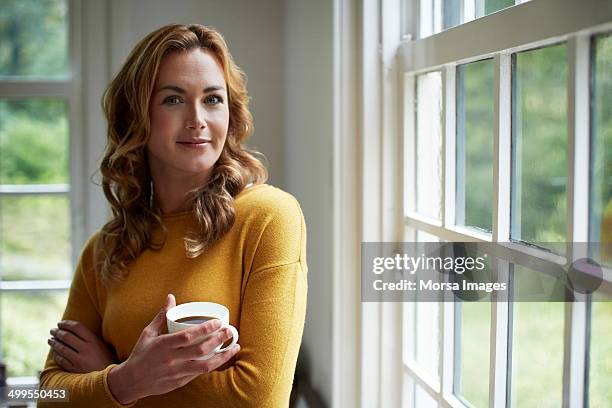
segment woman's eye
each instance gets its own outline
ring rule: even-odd
[[[177,96],[167,96],[163,101],[164,104],[175,105],[181,102],[180,98]]]
[[[223,98],[217,95],[211,95],[207,97],[206,96],[205,103],[210,104],[216,105],[217,104],[223,103]]]

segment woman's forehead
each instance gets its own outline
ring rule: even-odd
[[[190,51],[172,52],[164,57],[160,65],[156,81],[156,88],[158,89],[168,85],[173,85],[183,87],[200,87],[203,89],[211,87],[221,87],[225,88],[225,81],[223,69],[215,55],[210,51],[202,49],[188,50]]]

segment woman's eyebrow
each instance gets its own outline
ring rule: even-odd
[[[206,93],[217,91],[225,91],[225,88],[222,86],[217,85],[215,86],[210,86],[204,89],[203,92]]]
[[[158,89],[158,92],[164,90],[169,90],[174,91],[181,94],[186,94],[186,90],[178,86],[174,85],[166,85]],[[210,86],[204,89],[202,93],[208,93],[216,91],[223,91],[226,89],[222,86],[214,85],[216,86]]]
[[[185,94],[186,92],[184,89],[178,86],[174,85],[166,85],[158,89],[158,92],[164,90],[170,90],[174,91],[178,93]]]

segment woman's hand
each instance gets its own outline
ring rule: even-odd
[[[120,403],[127,404],[147,396],[164,394],[185,385],[198,376],[212,371],[229,361],[241,348],[237,345],[204,361],[194,359],[208,354],[232,336],[228,329],[220,329],[221,323],[217,318],[172,334],[164,334],[166,327],[166,311],[176,305],[174,295],[168,295],[165,305],[147,327],[143,330],[137,343],[126,361],[112,369],[108,375],[108,384],[112,393]],[[205,342],[200,341],[209,335]]]
[[[97,335],[92,332],[83,324],[79,322],[71,320],[67,320],[58,322],[58,327],[50,330],[52,337],[47,341],[53,351],[53,356],[54,360],[60,367],[66,371],[74,373],[85,373],[102,370],[109,365],[114,363],[115,357],[107,345]]]

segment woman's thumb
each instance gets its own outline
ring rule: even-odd
[[[176,300],[174,295],[172,294],[168,294],[166,300],[165,310],[167,311],[173,307],[176,306]]]
[[[175,298],[173,294],[168,294],[166,300],[165,304],[148,326],[155,331],[155,334],[159,335],[165,331],[166,323],[166,312],[173,307],[176,306],[176,302]]]

